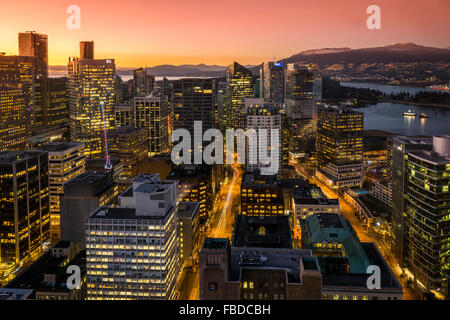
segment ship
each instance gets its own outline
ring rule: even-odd
[[[429,118],[429,117],[426,113],[422,112],[420,115],[420,118]]]
[[[404,112],[403,115],[409,117],[415,117],[417,114],[416,113],[411,111],[412,110],[408,110],[408,112]]]

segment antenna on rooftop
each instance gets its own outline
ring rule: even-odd
[[[101,107],[102,119],[103,128],[105,145],[105,153],[106,157],[105,162],[105,169],[107,170],[111,170],[112,168],[112,167],[109,155],[108,148],[107,139],[107,135],[105,123],[104,108],[104,101],[101,101],[100,103]]]

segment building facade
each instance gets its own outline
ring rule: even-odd
[[[0,265],[15,268],[22,263],[35,260],[50,244],[50,221],[49,198],[49,177],[48,156],[47,152],[37,151],[8,151],[0,153],[0,192],[2,196],[0,210],[2,221],[0,228]]]
[[[406,173],[407,178],[405,194],[405,225],[407,232],[405,247],[405,255],[407,262],[407,267],[417,280],[429,290],[435,290],[448,298],[449,294],[450,260],[450,231],[449,227],[450,215],[449,203],[450,199],[450,136],[433,137],[433,151],[422,151],[412,152],[407,155],[406,166]]]
[[[252,72],[248,69],[244,67],[236,62],[235,62],[229,66],[227,70],[227,85],[228,103],[226,107],[225,118],[226,128],[237,128],[238,124],[236,120],[239,109],[244,102],[244,98],[250,98],[254,96],[253,79]]]
[[[90,213],[91,213],[100,206],[107,205],[116,205],[118,201],[118,186],[113,180],[112,173],[100,173],[87,171],[75,177],[64,184],[64,193],[60,198],[60,214],[61,236],[61,240],[74,242],[80,248],[85,248],[86,235],[85,232],[86,220]]]
[[[123,164],[123,175],[128,178],[134,178],[137,174],[137,166],[139,162],[148,156],[147,130],[144,128],[134,128],[130,126],[116,128],[108,132],[108,147],[110,158],[118,158]]]
[[[317,145],[317,157],[319,169],[316,171],[317,177],[332,187],[343,188],[354,186],[361,186],[363,178],[363,131],[364,121],[362,113],[337,107],[323,107],[318,114]]]
[[[119,207],[108,207],[104,206],[97,209],[89,216],[86,227],[87,269],[87,280],[88,300],[134,300],[175,299],[175,286],[179,264],[176,210],[177,196],[176,183],[172,181],[161,181],[157,175],[141,175],[133,180],[133,185],[120,196]]]
[[[169,121],[168,123],[169,111],[168,100],[167,96],[149,96],[145,97],[134,97],[135,128],[146,128],[148,132],[149,154],[151,156],[163,153],[168,152],[169,148]]]
[[[102,152],[103,136],[103,127],[107,130],[114,128],[115,79],[115,63],[113,59],[70,58],[68,65],[68,83],[70,114],[70,137],[72,142],[83,142],[86,146],[86,157],[93,158],[100,156]],[[83,51],[79,54],[83,58]],[[102,112],[101,102],[104,104]]]
[[[64,184],[73,178],[85,172],[85,152],[83,143],[50,143],[43,145],[42,149],[48,153],[49,177],[49,190],[50,212],[50,238],[53,245],[61,239],[60,221],[60,198],[64,193]]]
[[[30,136],[34,121],[33,114],[33,109],[34,73],[33,69],[34,61],[32,57],[12,56],[7,56],[0,54],[0,151],[15,150],[25,149],[27,137]]]
[[[29,56],[33,58],[34,66],[34,73],[33,112],[33,122],[34,126],[45,126],[49,125],[49,119],[50,113],[48,109],[48,36],[44,34],[40,34],[30,31],[31,32],[21,33],[18,34],[19,50],[19,56]]]

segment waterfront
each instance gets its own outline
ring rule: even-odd
[[[425,107],[406,104],[386,102],[381,102],[362,108],[354,108],[356,110],[364,113],[364,130],[373,130],[373,129],[385,131],[397,134],[414,136],[415,135],[423,135],[428,136],[450,134],[450,109],[431,107]],[[414,112],[418,115],[414,117],[404,117],[402,113],[410,110]],[[427,114],[430,118],[420,118],[419,115],[423,112]]]
[[[423,91],[434,92],[432,91],[439,92],[443,91],[425,88],[413,87],[406,86],[388,85],[372,83],[360,82],[346,82],[342,81],[344,82],[340,82],[341,86],[348,87],[358,88],[362,88],[380,91],[385,94],[398,94],[403,92],[407,92],[411,94],[416,94],[419,92]]]

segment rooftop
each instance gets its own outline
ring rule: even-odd
[[[301,187],[296,187],[293,192],[293,196],[295,204],[301,204],[322,205],[335,205],[339,206],[339,199],[328,199],[323,193],[319,186],[312,185]]]
[[[232,246],[235,247],[272,248],[292,248],[291,234],[288,216],[256,216],[236,215],[235,224],[233,229]]]
[[[17,161],[24,161],[46,153],[47,152],[41,151],[26,151],[22,150],[20,151],[6,151],[0,152],[0,164],[11,164]]]
[[[347,259],[350,273],[364,273],[368,265],[370,265],[369,260],[365,252],[361,249],[361,244],[355,232],[349,222],[337,214],[331,214],[314,214],[301,221],[302,235],[302,240],[305,247],[313,250],[314,254],[325,255]],[[324,247],[316,248],[315,244],[327,245],[330,244],[341,244],[342,248],[337,247],[333,248]]]
[[[84,148],[84,143],[63,142],[55,142],[53,143],[47,143],[42,146],[42,149],[45,151],[52,152],[56,152],[68,150],[74,148]]]
[[[178,217],[181,217],[193,219],[199,212],[199,208],[200,204],[199,202],[179,202],[178,207]]]
[[[280,269],[286,271],[288,283],[300,283],[300,260],[304,257],[312,257],[311,250],[299,249],[283,249],[261,248],[240,248],[232,247],[231,252],[231,258],[230,281],[239,281],[241,275],[242,269],[263,269]],[[314,270],[312,263],[306,265],[310,267]]]
[[[203,244],[203,248],[206,249],[224,249],[226,248],[228,243],[228,239],[226,238],[206,238]]]
[[[368,277],[367,270],[361,270],[364,272],[352,273],[335,272],[331,271],[330,264],[336,263],[329,257],[318,257],[319,264],[322,274],[322,283],[323,287],[334,287],[338,286],[347,287],[359,287],[367,291],[367,281]],[[381,290],[394,292],[398,293],[402,292],[402,288],[398,281],[393,274],[378,250],[374,243],[361,243],[361,247],[368,258],[368,264],[380,267],[381,283]]]
[[[66,285],[66,282],[69,275],[65,272],[69,265],[76,265],[80,266],[82,275],[86,272],[86,251],[84,250],[80,251],[71,261],[65,263],[68,257],[64,256],[58,257],[53,256],[52,250],[48,250],[48,251],[5,286],[5,288],[16,289],[47,290],[62,292],[66,292],[69,290]],[[45,282],[45,274],[55,274],[55,282],[53,283]],[[34,296],[35,292],[31,295]]]
[[[273,187],[277,186],[277,180],[276,175],[260,175],[255,173],[247,172],[243,175],[241,187]]]

